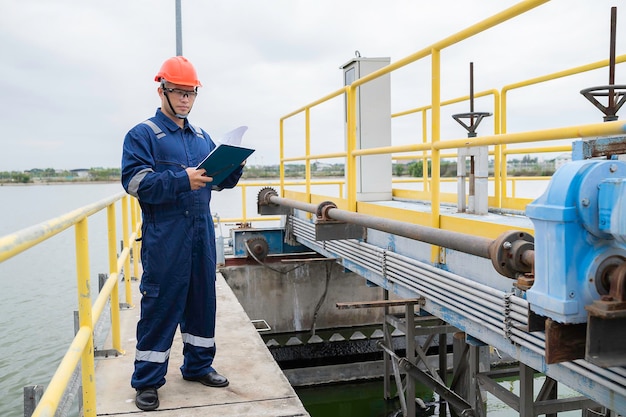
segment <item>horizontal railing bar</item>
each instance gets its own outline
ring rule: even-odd
[[[51,219],[0,238],[0,263],[38,244],[71,227],[81,220],[105,208],[109,205],[123,197],[126,193],[119,193],[97,202],[77,209],[64,215]]]

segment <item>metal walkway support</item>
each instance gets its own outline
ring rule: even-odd
[[[384,379],[384,399],[392,399],[392,378],[395,383],[396,391],[400,401],[403,416],[414,416],[416,412],[416,405],[423,402],[414,395],[417,382],[427,385],[432,389],[461,416],[484,416],[484,412],[476,413],[474,407],[452,389],[448,387],[446,383],[448,357],[446,336],[459,330],[430,315],[416,316],[415,306],[419,306],[423,300],[417,299],[409,300],[387,300],[375,302],[345,303],[338,303],[337,307],[341,309],[352,308],[371,308],[376,307],[385,309],[385,318],[383,324],[384,338],[377,343],[384,353],[385,372]],[[392,333],[399,331],[404,334],[406,348],[404,357],[399,356],[393,348]],[[439,363],[437,368],[430,366],[426,356],[429,348],[436,336],[439,340],[438,351]],[[389,313],[389,307],[404,306],[404,315],[400,317]],[[416,343],[416,336],[428,336],[425,343],[421,346]],[[423,371],[417,366],[421,362],[427,371]]]

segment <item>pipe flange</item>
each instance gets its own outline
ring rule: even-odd
[[[335,209],[337,208],[336,204],[330,201],[324,201],[317,206],[316,213],[317,219],[323,221],[328,221],[332,219],[328,216],[328,211],[331,209]]]
[[[526,251],[534,251],[534,237],[526,232],[520,231],[509,231],[500,235],[489,247],[489,252],[492,263],[497,272],[509,278],[516,278],[520,275],[529,274],[533,269],[533,265],[524,261]]]
[[[263,187],[259,192],[257,196],[257,200],[259,205],[270,205],[271,203],[270,198],[273,197],[278,197],[278,194],[273,188],[269,187]]]

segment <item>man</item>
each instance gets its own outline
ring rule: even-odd
[[[184,360],[180,369],[184,379],[215,387],[226,387],[229,380],[216,372],[212,365],[216,350],[214,339],[216,304],[215,286],[216,272],[215,234],[209,205],[212,191],[235,187],[242,173],[243,165],[220,184],[212,184],[212,178],[205,176],[205,170],[195,168],[216,145],[205,131],[190,124],[187,119],[201,86],[194,67],[185,57],[177,56],[165,61],[155,79],[159,83],[158,92],[162,104],[154,116],[132,128],[125,137],[122,160],[122,184],[127,192],[139,200],[143,215],[142,242],[141,316],[137,326],[137,342],[134,371],[130,385],[136,389],[136,405],[139,409],[149,411],[159,407],[158,390],[165,382],[170,350],[177,327],[181,330]]]

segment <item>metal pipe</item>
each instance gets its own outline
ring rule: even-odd
[[[425,281],[419,283],[397,275],[395,272],[389,272],[387,277],[394,278],[396,282],[400,282],[422,295],[427,295],[429,300],[435,300],[436,303],[440,304],[453,311],[464,316],[469,320],[478,322],[483,326],[493,325],[493,331],[505,335],[502,326],[502,320],[487,314],[481,313],[467,305],[454,301],[449,292],[440,292],[437,283],[432,283]],[[500,318],[502,318],[502,314],[499,314]]]
[[[318,206],[314,204],[302,202],[295,200],[288,199],[276,196],[277,195],[268,195],[268,200],[272,203],[278,205],[285,206],[315,214],[317,210]]]
[[[490,259],[489,248],[493,240],[486,238],[419,225],[388,219],[381,218],[331,207],[327,209],[325,214],[332,219],[360,225],[369,228],[424,242],[478,256],[483,258]],[[283,205],[313,213],[318,213],[318,206],[309,203],[305,203],[270,195],[269,199],[272,204]]]
[[[502,291],[496,289],[491,287],[487,287],[472,280],[442,269],[434,267],[432,265],[425,263],[419,263],[419,267],[450,280],[456,281],[467,287],[475,288],[483,294],[488,294],[500,298],[502,295]],[[391,258],[396,258],[410,264],[415,264],[419,261],[394,253],[390,253],[387,255]]]
[[[472,306],[461,301],[461,297],[457,296],[445,291],[442,292],[437,284],[425,280],[420,283],[421,285],[414,287],[417,292],[427,296],[432,300],[437,299],[439,303],[448,308],[452,309],[453,307],[469,319],[479,322],[483,325],[489,323],[502,331],[502,312],[499,313],[491,310],[486,309],[482,306]],[[399,281],[409,284],[406,280],[393,273],[388,274],[395,277]]]
[[[445,300],[445,295],[456,298],[458,304],[462,310],[471,311],[466,308],[464,301],[472,302],[479,306],[482,313],[498,319],[504,319],[505,296],[504,292],[485,286],[447,271],[436,268],[424,263],[390,252],[362,242],[346,241],[331,241],[326,246],[342,257],[349,257],[352,262],[375,273],[386,276],[393,282],[400,282],[419,291],[423,291],[425,283],[430,283],[427,288],[439,294],[443,288],[446,292],[438,299]],[[526,313],[528,308],[513,304],[517,297],[512,297],[511,310],[512,318],[522,325],[527,325]],[[414,276],[419,280],[413,280],[403,277],[403,274]],[[385,271],[380,263],[381,257],[385,257]],[[462,293],[465,298],[455,297],[456,293]],[[499,307],[493,310],[493,306]]]
[[[534,265],[535,261],[534,250],[527,250],[521,253],[521,262],[524,264],[529,266],[533,268],[533,272],[534,270]]]
[[[349,258],[353,263],[380,275],[387,277],[390,282],[402,285],[415,291],[430,296],[434,302],[443,305],[455,312],[470,317],[477,317],[477,309],[467,305],[465,301],[483,304],[483,299],[474,293],[477,292],[496,300],[496,309],[484,308],[481,304],[477,319],[485,320],[481,324],[488,326],[495,333],[505,336],[503,325],[504,320],[509,318],[521,327],[527,325],[527,320],[522,313],[527,311],[524,307],[524,300],[517,297],[511,296],[511,304],[517,303],[516,309],[521,312],[507,316],[503,306],[505,293],[477,283],[447,271],[437,269],[427,264],[419,265],[414,264],[420,262],[408,259],[403,263],[401,255],[385,253],[388,268],[383,273],[381,264],[376,263],[376,259],[368,259],[367,255],[355,258],[355,254],[368,254],[372,257],[382,256],[382,250],[362,242],[346,241],[332,241],[326,243],[326,248],[343,257]],[[464,283],[476,290],[468,300],[461,298],[461,292],[465,297],[469,291],[463,287]],[[298,219],[302,230],[307,229],[303,221]],[[403,272],[416,278],[404,277]]]
[[[396,269],[407,272],[420,275],[423,280],[428,281],[435,281],[438,286],[443,290],[449,291],[449,294],[459,293],[463,294],[463,299],[489,308],[494,305],[498,307],[504,308],[504,298],[490,297],[485,294],[480,294],[480,292],[469,288],[465,288],[461,285],[450,280],[446,280],[440,275],[436,275],[423,270],[417,270],[404,265],[397,264],[394,260],[390,259],[388,261],[389,265],[393,265]]]

